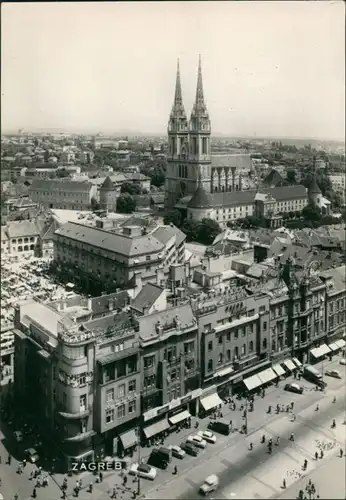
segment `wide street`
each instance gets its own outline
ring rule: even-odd
[[[174,459],[166,471],[159,470],[154,483],[143,478],[140,482],[140,493],[147,498],[197,498],[198,488],[208,474],[215,473],[220,476],[221,484],[216,496],[220,498],[274,498],[283,497],[291,491],[294,499],[298,486],[299,474],[308,474],[316,467],[321,467],[321,460],[316,463],[313,456],[320,443],[333,448],[325,453],[323,462],[327,462],[329,456],[337,457],[336,447],[345,447],[345,433],[346,427],[342,425],[345,415],[344,383],[345,367],[338,364],[341,356],[335,356],[332,362],[324,361],[324,368],[336,368],[342,373],[342,380],[326,377],[328,384],[325,395],[320,391],[315,391],[314,386],[301,379],[306,391],[301,396],[283,391],[285,381],[281,381],[278,388],[274,386],[268,389],[264,398],[256,397],[253,412],[248,413],[248,425],[249,433],[247,437],[235,432],[228,436],[217,435],[217,443],[208,445],[196,458],[188,456],[182,460]],[[110,498],[113,488],[117,488],[117,498],[129,500],[137,488],[137,483],[129,476],[126,490],[121,485],[121,477],[117,474],[107,474],[102,482],[96,484],[94,476],[83,474],[83,483],[86,487],[92,479],[95,484],[91,494],[85,488],[80,492],[79,499],[105,500]],[[4,442],[0,443],[2,462],[0,466],[3,486],[0,490],[6,500],[12,500],[14,493],[18,492],[20,500],[27,500],[31,496],[33,484],[28,479],[28,471],[21,475],[16,474],[17,462],[13,460],[11,466],[3,464],[8,455],[4,448]],[[63,475],[57,474],[50,479],[50,488],[38,489],[37,498],[52,500],[61,498],[59,487],[62,483]],[[290,413],[267,414],[268,405],[285,405],[294,402],[295,422],[291,422]],[[262,433],[275,440],[278,434],[281,438],[280,448],[275,447],[272,455],[266,454],[266,446],[259,444]],[[243,422],[242,414],[239,410],[240,401],[235,412],[226,407],[222,409],[224,418],[233,420],[234,426],[239,428]],[[165,444],[180,444],[186,436],[194,432],[194,429],[185,429],[178,434],[174,433],[166,439]],[[68,498],[72,498],[72,493],[76,478],[69,479]],[[150,453],[150,448],[141,448],[141,456],[145,461]],[[300,467],[306,457],[309,461],[308,471],[304,473]],[[199,422],[199,429],[206,429],[209,419],[204,419]],[[334,417],[337,421],[335,432],[330,429],[330,423]],[[281,490],[281,483],[285,476],[288,490]],[[291,431],[297,436],[294,443],[288,440]],[[172,474],[174,465],[178,466],[178,476]],[[248,448],[250,441],[255,445],[251,453]],[[337,399],[335,404],[331,403],[335,394]],[[317,401],[321,410],[315,411]]]

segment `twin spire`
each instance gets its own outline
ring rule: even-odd
[[[201,55],[199,55],[199,60],[197,82],[196,96],[192,111],[191,116],[196,115],[208,115],[204,100],[203,85],[202,71],[201,62]],[[175,115],[186,116],[186,115],[183,103],[182,94],[180,72],[179,60],[178,58],[177,66],[176,85],[175,90],[175,94],[173,107],[171,115]]]

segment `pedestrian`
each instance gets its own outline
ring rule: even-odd
[[[322,449],[320,453],[320,458],[323,459],[324,455],[324,453]]]
[[[89,487],[89,492],[92,493],[93,489],[93,484],[94,483],[90,482]]]
[[[79,496],[79,491],[80,491],[78,487],[77,489],[76,487],[75,492],[77,499]]]
[[[125,474],[123,480],[123,485],[126,486],[127,482],[127,477]]]
[[[19,498],[18,494],[16,492],[13,498],[13,500],[18,500]]]
[[[294,413],[292,413],[292,417],[291,420],[293,423],[296,419],[296,417]]]
[[[290,438],[289,437],[290,441],[294,441],[294,433],[292,432],[291,431]]]
[[[101,483],[103,480],[103,474],[101,471],[99,475],[100,481]]]
[[[25,468],[27,463],[26,459],[24,458],[22,462],[23,468]]]
[[[37,492],[36,488],[34,488],[32,493],[32,497],[35,498],[37,497]]]
[[[303,469],[304,467],[305,471],[307,468],[308,462],[306,458],[304,461]]]
[[[343,456],[343,450],[344,449],[340,448],[340,458],[344,457]]]
[[[263,436],[262,434],[261,442],[262,444],[265,443],[265,439],[266,439],[264,434]]]
[[[336,403],[336,397],[334,395],[333,399],[333,403]]]
[[[282,486],[283,484],[283,489],[286,489],[286,481],[284,477],[283,481]]]
[[[294,402],[291,402],[291,408],[293,411],[294,407]]]
[[[66,489],[63,489],[62,496],[63,500],[67,498],[67,496]]]
[[[250,442],[249,449],[252,450],[253,450],[253,444],[254,443]]]
[[[319,411],[319,404],[317,404],[316,407],[315,411]]]
[[[8,465],[11,465],[12,458],[10,454],[8,456]]]
[[[315,455],[315,459],[317,462],[318,458],[318,453],[316,450]]]
[[[112,492],[111,499],[116,499],[116,488],[114,487]]]
[[[177,475],[178,469],[176,465],[175,464],[173,474],[176,475]]]
[[[276,446],[279,446],[280,441],[280,437],[278,436],[277,435],[276,444],[275,442]]]
[[[232,429],[232,421],[231,419],[229,424],[231,429]]]

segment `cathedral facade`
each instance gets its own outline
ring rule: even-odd
[[[172,209],[181,199],[193,196],[199,186],[207,193],[240,191],[244,189],[250,189],[251,185],[246,184],[252,167],[250,156],[241,152],[231,155],[211,155],[211,123],[204,97],[201,61],[199,57],[196,96],[189,120],[186,114],[183,102],[179,64],[178,60],[174,101],[168,124],[168,155],[167,162],[165,208]]]

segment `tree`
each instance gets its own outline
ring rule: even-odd
[[[159,187],[165,184],[165,172],[162,167],[158,166],[156,167],[155,167],[151,175],[151,183],[155,186]]]
[[[132,183],[128,182],[126,182],[122,184],[121,189],[120,188],[121,193],[127,193],[131,195],[141,194],[142,192],[141,187],[137,184]]]
[[[296,171],[291,169],[287,171],[287,176],[286,174],[287,181],[291,184],[296,184]]]
[[[116,211],[119,213],[131,213],[135,210],[136,206],[136,202],[134,198],[129,194],[125,193],[120,195],[117,199],[116,206]]]
[[[183,224],[181,228],[182,231],[186,234],[188,242],[189,241],[198,241],[199,229],[200,223],[196,221],[186,219]]]
[[[221,231],[221,229],[219,225],[216,221],[209,218],[204,218],[199,226],[198,231],[198,241],[203,244],[208,245],[212,244],[215,238]]]
[[[64,178],[69,176],[69,172],[65,169],[57,169],[56,173],[56,177],[59,178]]]
[[[91,210],[94,211],[100,210],[100,205],[97,201],[95,197],[92,197],[91,200]]]
[[[172,223],[173,224],[177,227],[179,228],[181,226],[182,222],[182,217],[180,211],[175,209],[176,210],[172,210],[167,213],[164,218],[164,224],[168,225]]]
[[[321,220],[321,209],[316,205],[312,203],[310,203],[305,207],[303,208],[302,213],[303,217],[308,221],[315,222],[320,222]]]

